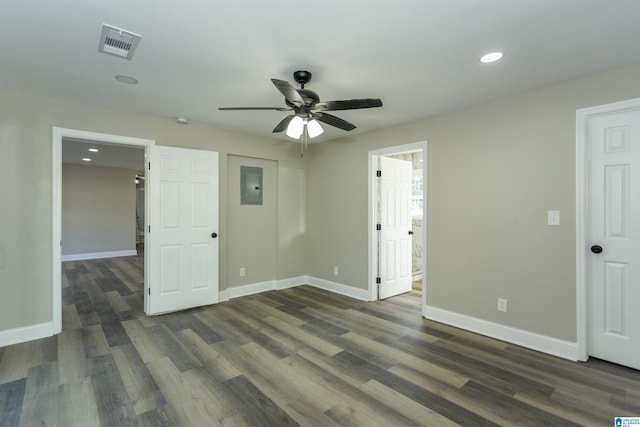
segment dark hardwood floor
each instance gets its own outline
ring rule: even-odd
[[[0,426],[281,426],[294,425],[317,426],[518,426],[612,426],[614,416],[640,416],[640,372],[597,360],[574,363],[422,319],[419,290],[381,302],[365,303],[306,286],[249,296],[208,307],[154,317],[144,316],[142,290],[143,276],[140,256],[63,263],[63,333],[53,337],[0,348]]]

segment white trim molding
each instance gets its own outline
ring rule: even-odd
[[[0,331],[0,347],[11,345],[33,340],[49,337],[57,333],[52,322],[46,322],[44,323]]]
[[[129,256],[133,256],[137,255],[137,251],[134,249],[130,250],[126,250],[103,252],[85,253],[75,254],[61,255],[61,262],[70,261],[88,260],[95,259],[108,258]]]
[[[298,277],[284,279],[280,279],[244,285],[227,288],[227,289],[219,292],[219,302],[227,301],[236,298],[256,294],[273,290],[279,290],[286,289],[306,284],[308,284],[308,276],[300,276]]]
[[[275,289],[278,290],[286,289],[306,284],[308,284],[308,276],[300,276],[292,278],[276,280]]]
[[[272,281],[268,281],[245,285],[227,288],[226,292],[227,294],[227,298],[231,299],[260,293],[276,289],[276,284],[275,280],[270,280]]]
[[[421,151],[423,156],[423,173],[424,193],[425,195],[422,219],[423,223],[422,244],[423,249],[422,254],[422,271],[427,272],[427,201],[426,196],[428,192],[427,169],[427,149],[428,145],[427,141],[422,141],[396,146],[388,147],[368,152],[368,268],[368,285],[366,301],[374,301],[378,300],[378,285],[375,280],[378,275],[377,236],[375,228],[376,220],[377,186],[375,172],[378,167],[378,157]],[[427,276],[424,273],[421,278],[423,291],[422,306],[426,305]]]
[[[307,277],[307,284],[314,287],[360,300],[365,301],[369,301],[369,291],[366,289],[361,289],[339,283],[317,278],[313,277]]]
[[[425,318],[496,339],[573,361],[578,361],[578,348],[577,343],[563,340],[484,320],[456,313],[430,306],[425,306],[423,313]]]
[[[219,301],[221,302],[244,296],[256,294],[273,290],[279,290],[286,289],[303,285],[307,285],[363,301],[368,301],[368,290],[360,289],[350,286],[326,280],[308,276],[299,276],[293,278],[268,281],[227,288],[226,290],[219,292]]]
[[[149,156],[149,147],[155,145],[155,140],[94,132],[66,128],[52,127],[52,261],[52,302],[53,316],[52,321],[54,334],[61,332],[62,328],[62,306],[61,265],[62,260],[61,249],[61,224],[62,210],[61,206],[62,192],[62,144],[64,138],[73,138],[88,141],[102,142],[141,147],[145,149],[145,155]],[[148,311],[148,301],[147,297],[149,287],[148,260],[149,256],[147,251],[144,256],[145,273],[144,278],[144,311]],[[145,194],[145,206],[149,205],[149,193],[148,190]],[[149,209],[145,209],[145,224],[148,224]],[[145,241],[149,242],[148,233],[145,229]]]

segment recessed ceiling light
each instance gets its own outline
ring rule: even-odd
[[[189,123],[189,120],[187,118],[183,117],[176,117],[176,119],[175,119],[178,124],[182,124],[185,125]]]
[[[88,151],[93,152],[99,152],[99,149],[95,148],[89,148]]]
[[[504,53],[502,52],[492,52],[482,56],[480,59],[480,62],[485,63],[491,63],[499,60],[504,57]]]
[[[90,158],[82,158],[83,161],[88,162],[92,161],[92,159]]]
[[[115,78],[118,81],[125,84],[137,84],[138,82],[138,80],[133,77],[124,75],[116,75]]]

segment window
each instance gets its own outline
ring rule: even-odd
[[[422,170],[414,170],[414,173],[412,180],[413,188],[413,192],[422,192],[423,190],[423,183]],[[419,175],[415,173],[419,171]]]
[[[423,197],[423,169],[414,169],[412,179],[412,193],[411,206],[412,216],[417,217],[421,217],[423,214],[423,208],[424,204]]]
[[[411,204],[412,216],[422,216],[423,212],[423,196],[421,195],[416,195],[412,196]]]

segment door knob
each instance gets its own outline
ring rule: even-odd
[[[213,232],[211,235],[212,238],[216,238],[218,237],[217,233]]]
[[[412,230],[409,230],[408,233],[409,235],[413,235],[414,234]]]
[[[598,254],[602,252],[603,250],[603,248],[601,246],[597,245],[592,245],[590,249],[594,254]]]

